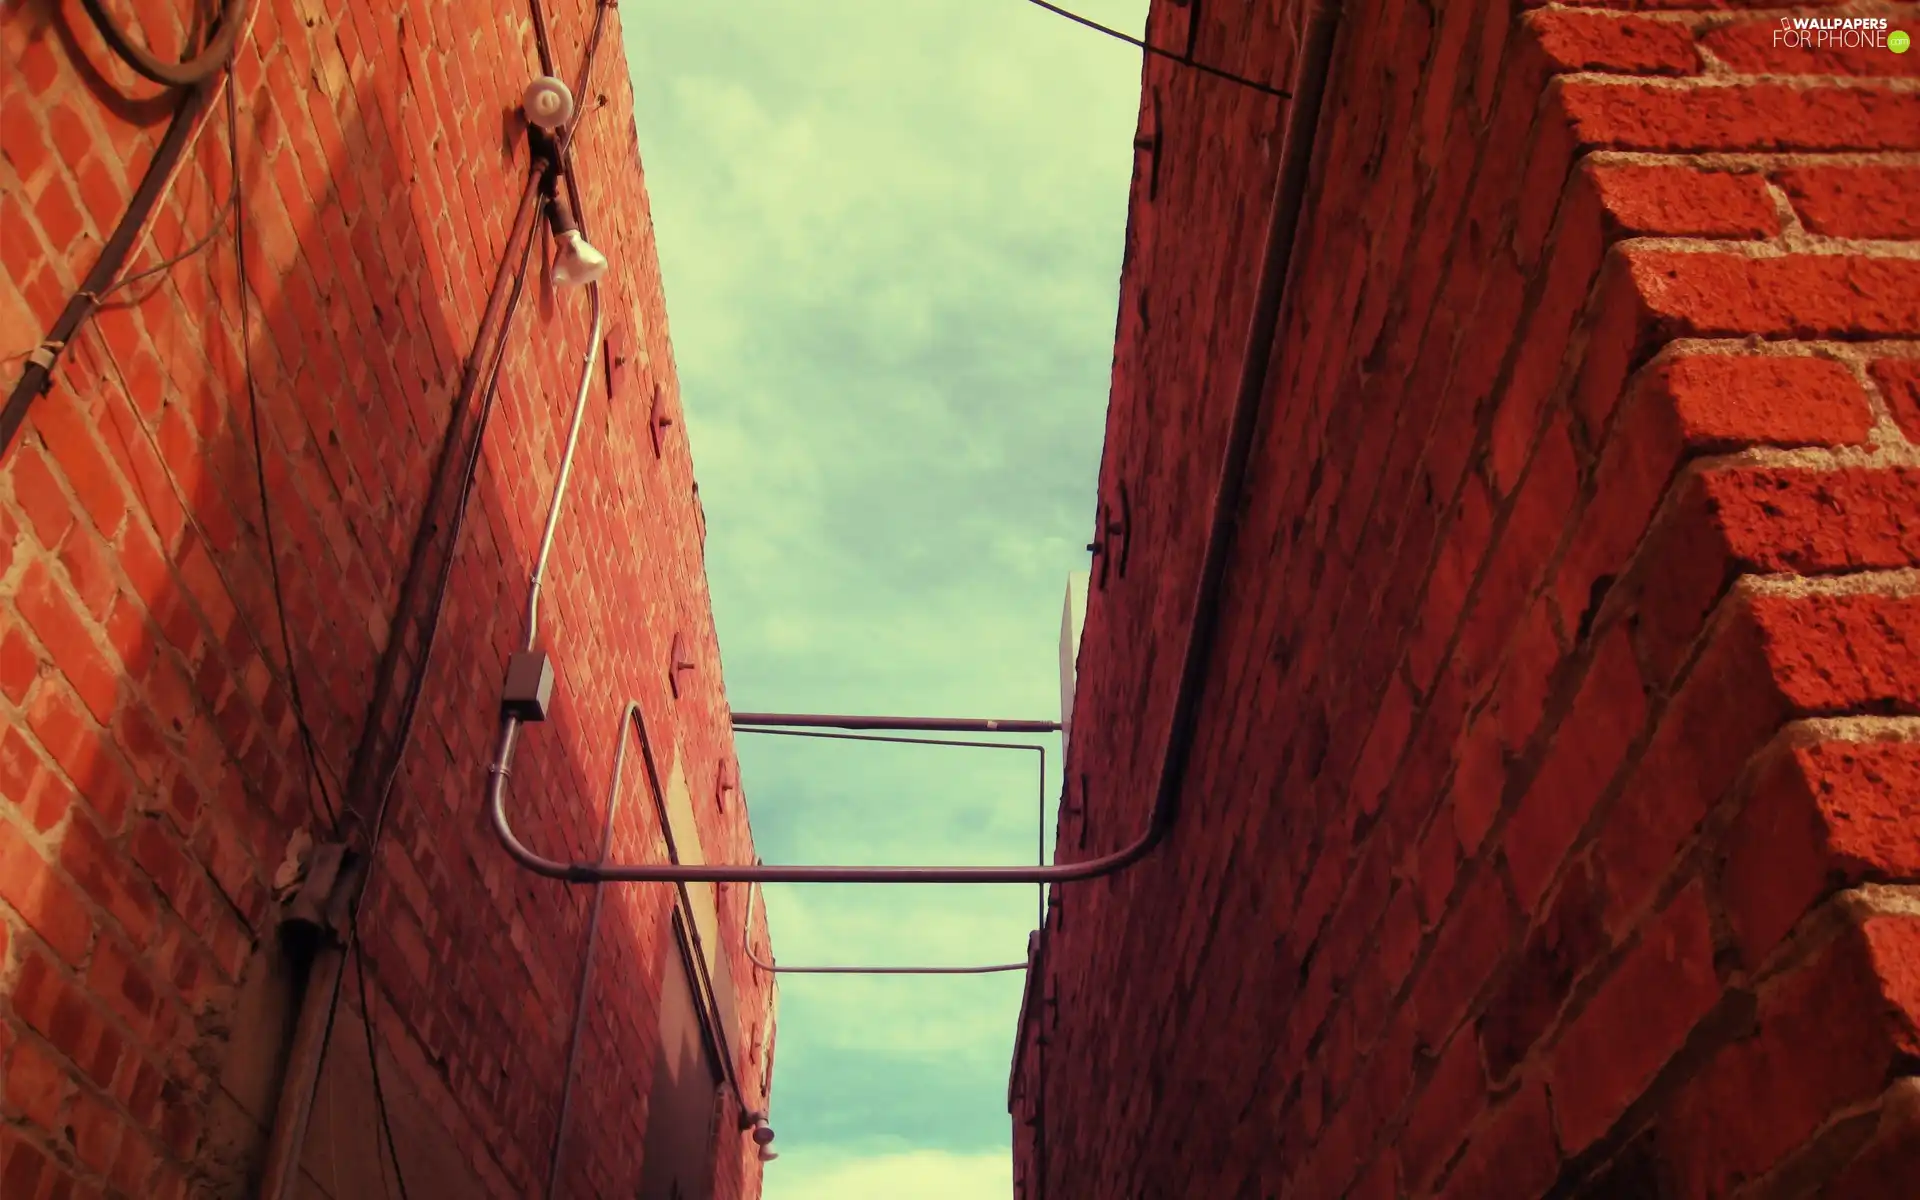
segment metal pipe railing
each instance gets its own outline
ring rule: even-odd
[[[730,720],[735,729],[755,729],[767,727],[833,728],[851,730],[868,730],[1024,734],[1058,732],[1062,728],[1059,721],[1004,719],[762,713],[733,713]]]
[[[753,899],[760,885],[750,882],[742,929],[743,950],[754,967],[772,974],[855,975],[972,975],[1026,970],[1027,962],[952,966],[895,966],[841,965],[785,966],[761,959],[752,948],[751,931]],[[755,724],[741,728],[741,732],[764,735],[916,745],[928,745],[983,749],[1028,750],[1038,754],[1038,816],[1039,862],[1045,862],[1045,811],[1046,751],[1044,745],[1033,743],[1012,743],[878,735],[807,729],[782,729]],[[828,720],[895,721],[918,720],[910,718],[828,718]],[[1040,921],[1045,920],[1045,891],[1041,884]]]
[[[1324,5],[1309,14],[1296,89],[1289,110],[1240,374],[1222,456],[1167,735],[1146,826],[1133,841],[1110,853],[1082,861],[1041,866],[872,866],[728,864],[677,865],[565,862],[544,857],[527,847],[515,832],[506,810],[506,791],[521,720],[504,712],[484,798],[495,834],[513,861],[533,873],[570,882],[677,882],[944,884],[1046,884],[1093,879],[1121,872],[1154,851],[1174,828],[1218,631],[1221,597],[1251,450],[1267,380],[1283,290],[1291,267],[1334,31],[1338,23],[1338,5]],[[553,501],[557,506],[567,482],[563,472]],[[1015,732],[1012,724],[994,723],[998,731]]]

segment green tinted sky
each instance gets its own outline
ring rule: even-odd
[[[1057,639],[1066,574],[1085,566],[1110,362],[1140,66],[1138,52],[1017,0],[626,1],[621,7],[688,423],[709,524],[708,563],[730,697],[740,710],[870,711],[1052,717],[1057,710]],[[1005,1091],[1021,978],[1012,974],[966,979],[785,979],[772,1116],[782,1157],[768,1169],[767,1200],[1009,1196]],[[1033,856],[1035,789],[1030,755],[742,739],[742,769],[760,851],[768,861],[1015,861]],[[1031,889],[779,888],[767,900],[781,961],[1016,961],[1035,918]],[[1083,0],[1080,11],[1138,33],[1143,0]]]

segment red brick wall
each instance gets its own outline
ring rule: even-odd
[[[1722,1196],[1763,1178],[1766,1195],[1907,1196],[1920,1161],[1920,552],[1919,56],[1773,48],[1778,12],[1357,0],[1347,5],[1235,548],[1180,824],[1158,857],[1117,880],[1064,888],[1015,1062],[1016,1157],[1026,1196]],[[1137,834],[1150,804],[1251,296],[1282,105],[1156,59],[1146,65],[1143,134],[1158,96],[1158,188],[1143,151],[1135,182],[1101,496],[1130,498],[1129,570],[1093,591],[1083,641],[1061,846],[1112,851]],[[1157,4],[1152,36],[1177,50],[1197,9],[1199,58],[1282,84],[1290,77],[1296,5]],[[1914,31],[1911,4],[1867,6]]]
[[[313,828],[266,567],[228,238],[160,278],[127,290],[80,335],[0,472],[0,1194],[27,1197],[249,1195],[273,1092],[233,1082],[259,1072],[260,1006],[244,1002],[275,969],[272,882],[296,829]],[[538,67],[527,6],[266,0],[236,64],[264,459],[302,690],[329,776],[346,775],[453,394],[500,256],[528,156],[511,111]],[[511,866],[480,818],[505,656],[522,635],[525,590],[573,395],[587,306],[580,291],[558,291],[538,272],[522,304],[429,682],[364,916],[379,1031],[406,1093],[495,1196],[530,1196],[544,1186],[591,892],[536,880]],[[527,730],[513,778],[514,806],[528,841],[555,857],[595,854],[624,701],[640,700],[661,772],[684,771],[710,859],[752,854],[742,804],[716,805],[716,773],[732,753],[683,424],[672,425],[657,457],[648,430],[654,388],[678,400],[617,14],[600,48],[592,89],[610,103],[588,118],[575,151],[594,239],[615,261],[604,285],[615,368],[596,382],[549,583],[543,635],[559,677],[550,721]],[[165,128],[168,106],[111,59],[76,4],[7,0],[0,108],[0,354],[33,347],[93,261]],[[570,1140],[567,1196],[633,1194],[653,1060],[667,890],[629,886],[608,892]],[[229,187],[226,122],[217,116],[200,139],[135,266],[182,249],[208,227]],[[735,940],[731,975],[743,992],[736,1058],[749,1089],[764,1090],[757,1047],[772,1010]],[[658,829],[634,754],[616,852],[658,854]],[[549,3],[559,73],[574,78],[593,8],[586,0]],[[758,1195],[750,1142],[724,1132],[719,1196]],[[177,46],[185,2],[129,6],[160,51]],[[698,665],[677,701],[668,690],[668,648],[683,633]],[[722,930],[739,930],[743,889],[723,893]]]

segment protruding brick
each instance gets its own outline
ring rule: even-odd
[[[1886,400],[1898,428],[1910,443],[1920,444],[1920,358],[1879,359],[1871,364],[1870,372]]]
[[[1756,172],[1711,171],[1682,165],[1605,164],[1587,168],[1599,192],[1604,210],[1619,234],[1630,235],[1755,238],[1774,237],[1780,230],[1779,218],[1762,176]]]
[[[1573,11],[1552,11],[1527,14],[1526,22],[1553,66],[1562,71],[1610,71],[1628,74],[1685,75],[1696,72],[1699,65],[1691,31],[1682,25],[1642,18]]]
[[[1899,165],[1834,165],[1786,168],[1775,174],[1804,226],[1815,233],[1847,238],[1920,239],[1920,208],[1913,201],[1920,192],[1920,167]]]
[[[1754,1033],[1725,1047],[1677,1097],[1660,1124],[1660,1143],[1682,1198],[1722,1195],[1741,1182],[1755,1179],[1804,1142],[1835,1111],[1879,1095],[1894,1064],[1920,1052],[1920,987],[1916,987],[1913,964],[1920,961],[1920,923],[1910,918],[1877,916],[1847,927],[1820,955],[1786,976],[1762,985]]]
[[[1653,387],[1674,410],[1686,445],[1702,451],[1733,449],[1751,445],[1798,446],[1836,446],[1864,443],[1873,423],[1864,391],[1849,370],[1839,362],[1817,357],[1767,355],[1693,354],[1670,359],[1654,372]]]
[[[1836,255],[1797,255],[1759,258],[1732,254],[1636,249],[1626,252],[1633,278],[1657,338],[1759,336],[1777,338],[1904,336],[1920,334],[1920,260]]]
[[[1756,780],[1727,839],[1723,886],[1728,917],[1749,967],[1758,966],[1804,912],[1828,891],[1866,881],[1920,877],[1920,743],[1901,741],[1827,742],[1792,748],[1771,757]]]
[[[1895,55],[1884,44],[1886,33],[1901,26],[1897,17],[1886,31],[1859,31],[1864,34],[1878,34],[1877,41],[1864,37],[1847,46],[1830,39],[1823,42],[1811,34],[1801,42],[1782,39],[1782,23],[1771,16],[1731,22],[1706,32],[1701,44],[1736,73],[1748,75],[1790,75],[1870,77],[1911,75],[1916,73],[1911,54]],[[1689,3],[1683,7],[1705,7]]]
[[[1905,150],[1920,148],[1920,94],[1872,87],[1797,87],[1773,83],[1703,83],[1695,85],[1654,87],[1626,82],[1571,80],[1558,85],[1582,146],[1663,152]]]

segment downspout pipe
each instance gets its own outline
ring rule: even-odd
[[[1208,655],[1217,633],[1220,600],[1252,444],[1259,425],[1261,399],[1267,388],[1280,310],[1292,270],[1313,154],[1342,8],[1340,0],[1308,1],[1295,82],[1287,116],[1247,347],[1216,495],[1190,635],[1154,814],[1147,836],[1172,819],[1175,799],[1165,793],[1170,782],[1176,791],[1191,752]],[[1045,1063],[1047,1034],[1038,1030],[1034,1038],[1040,1080],[1033,1117],[1037,1174],[1031,1192],[1035,1200],[1044,1200],[1051,1180],[1046,1141]],[[1027,998],[1044,988],[1046,941],[1045,925],[1034,937]],[[1024,999],[1020,1038],[1025,1039],[1027,1005]],[[1024,1045],[1016,1047],[1016,1070]]]
[[[538,875],[578,883],[632,882],[859,883],[890,884],[1016,884],[1061,883],[1098,878],[1125,870],[1156,850],[1175,826],[1220,622],[1220,602],[1237,524],[1237,512],[1268,378],[1283,293],[1291,270],[1339,11],[1337,2],[1309,8],[1275,184],[1243,360],[1211,507],[1207,539],[1195,591],[1171,720],[1146,828],[1131,842],[1111,853],[1083,861],[1035,867],[993,866],[865,866],[726,864],[571,863],[547,858],[526,847],[514,830],[506,810],[506,792],[520,720],[504,713],[486,788],[485,803],[496,836],[515,863]]]

